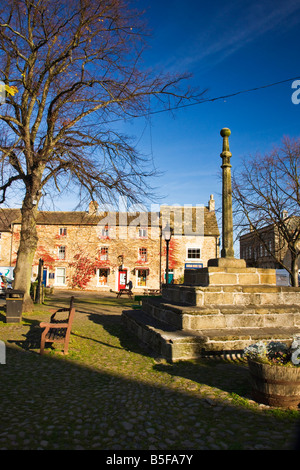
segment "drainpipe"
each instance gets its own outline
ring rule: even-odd
[[[10,254],[10,258],[9,265],[11,268],[12,264],[12,255],[13,241],[14,227],[14,223],[12,223],[12,228],[11,239]]]

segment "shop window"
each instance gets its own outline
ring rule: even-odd
[[[147,270],[142,270],[138,269],[137,272],[137,286],[140,287],[146,287],[147,281]]]
[[[107,286],[108,284],[108,278],[109,270],[104,268],[103,270],[102,268],[98,270],[98,285],[101,286]]]

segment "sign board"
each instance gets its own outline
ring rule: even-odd
[[[185,269],[198,269],[203,268],[203,263],[185,263]]]
[[[276,272],[276,285],[281,286],[290,286],[290,275],[287,270],[281,269],[277,269]]]
[[[13,280],[14,278],[13,273],[14,267],[6,267],[0,266],[0,275],[3,275],[7,277],[8,279]]]

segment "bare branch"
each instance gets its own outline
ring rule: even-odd
[[[300,139],[296,140],[285,138],[280,149],[276,149],[268,155],[251,157],[244,160],[241,170],[233,176],[233,196],[236,220],[240,227],[241,233],[248,232],[250,227],[258,240],[275,260],[291,273],[296,286],[298,281],[298,262],[300,255],[300,201],[299,196],[300,158]],[[270,249],[266,235],[268,230],[275,232],[277,239],[277,248]],[[288,249],[291,257],[291,265],[287,264],[284,258]]]

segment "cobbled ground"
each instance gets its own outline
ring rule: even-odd
[[[155,451],[202,450],[288,450],[294,448],[299,411],[282,410],[258,404],[251,400],[248,369],[243,358],[212,358],[170,364],[145,352],[122,326],[121,317],[122,310],[130,307],[131,301],[124,299],[117,300],[111,295],[101,297],[94,293],[74,293],[76,312],[68,356],[60,355],[58,346],[53,349],[51,345],[44,356],[39,356],[40,321],[47,321],[52,311],[67,303],[71,292],[54,293],[42,306],[35,306],[35,312],[23,315],[23,321],[19,324],[9,324],[5,322],[5,310],[0,308],[0,339],[6,343],[6,364],[0,364],[0,450],[151,450]]]

